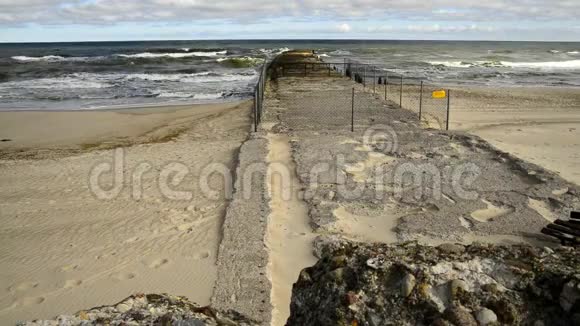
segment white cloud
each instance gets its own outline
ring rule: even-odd
[[[338,31],[342,33],[347,33],[351,31],[351,26],[348,24],[344,23],[337,26]]]
[[[492,32],[496,30],[495,28],[487,26],[479,26],[475,24],[467,25],[453,25],[443,26],[439,24],[434,24],[430,25],[411,25],[407,27],[408,31],[415,32],[422,32],[431,33],[442,32],[446,33],[465,32]]]
[[[412,21],[455,21],[462,20],[471,22],[486,21],[504,21],[513,20],[515,25],[521,20],[575,21],[580,15],[580,0],[430,0],[288,0],[284,1],[268,0],[83,0],[0,0],[0,24],[36,23],[45,24],[65,24],[69,23],[86,24],[125,22],[175,22],[199,22],[204,20],[213,19],[242,21],[246,23],[261,19],[276,18],[305,19],[309,17],[339,21],[376,18]]]

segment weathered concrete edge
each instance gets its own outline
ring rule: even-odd
[[[270,325],[272,308],[270,299],[271,291],[271,284],[267,274],[269,255],[266,245],[267,228],[270,211],[270,200],[266,182],[267,172],[268,140],[258,134],[253,134],[241,147],[239,152],[233,198],[227,209],[222,230],[223,234],[217,259],[218,275],[211,302],[212,307],[225,311],[234,310],[247,316],[265,325]]]

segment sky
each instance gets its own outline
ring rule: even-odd
[[[0,42],[52,42],[85,41],[244,39],[358,39],[449,40],[550,41],[580,41],[580,0],[319,0],[285,0],[279,1],[257,0],[0,0]]]

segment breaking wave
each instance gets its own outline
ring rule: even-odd
[[[521,62],[499,61],[478,61],[474,62],[458,61],[430,61],[428,63],[434,66],[441,66],[455,68],[489,67],[500,67],[523,68],[550,69],[580,69],[580,60],[572,60],[568,61],[537,62]]]
[[[351,55],[351,52],[346,50],[336,50],[334,51],[329,53],[330,55],[337,56],[347,56]]]
[[[223,51],[205,52],[183,52],[163,53],[159,53],[147,52],[135,54],[116,54],[115,56],[126,58],[177,58],[200,57],[213,57],[225,55],[227,54],[227,51]]]
[[[80,61],[101,60],[105,58],[101,56],[97,57],[67,57],[52,55],[39,57],[19,56],[14,56],[10,58],[14,60],[20,62],[57,62],[76,61]]]

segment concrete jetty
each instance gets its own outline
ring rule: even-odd
[[[343,76],[309,50],[287,52],[275,60],[270,71],[264,98],[263,115],[259,128],[241,148],[234,197],[227,212],[222,243],[218,260],[219,274],[212,303],[218,308],[234,309],[268,325],[278,302],[271,296],[273,275],[268,275],[271,251],[267,247],[268,230],[276,209],[271,205],[268,172],[272,135],[283,135],[289,142],[289,155],[299,181],[301,199],[307,207],[312,232],[319,236],[339,236],[358,241],[393,243],[412,240],[427,244],[458,242],[529,243],[544,246],[558,245],[540,233],[541,229],[556,218],[568,216],[570,211],[580,209],[580,189],[551,172],[498,150],[481,138],[460,132],[449,132],[422,128],[415,113],[405,110]],[[251,197],[244,196],[245,184],[252,185]],[[250,166],[256,177],[246,176]],[[304,236],[304,241],[312,241],[310,236]]]

